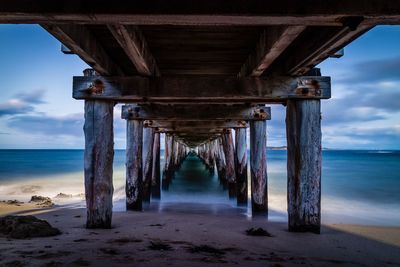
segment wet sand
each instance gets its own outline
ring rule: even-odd
[[[3,202],[0,206],[1,214],[14,213],[22,215],[34,213],[37,217],[45,220],[62,231],[60,236],[19,240],[0,237],[0,266],[202,266],[206,265],[217,266],[335,266],[339,265],[350,266],[400,266],[400,227],[390,227],[347,225],[323,225],[321,235],[309,233],[288,233],[286,223],[268,222],[263,218],[250,219],[228,207],[197,204],[165,204],[162,208],[155,206],[144,212],[113,212],[113,229],[85,229],[85,209],[75,209],[59,207],[22,212],[20,206],[16,206],[14,212],[10,207],[5,213]],[[246,235],[246,230],[252,227],[262,227],[270,233],[272,237]],[[32,208],[24,203],[23,207]],[[227,212],[217,212],[223,209]]]

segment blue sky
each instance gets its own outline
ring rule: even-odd
[[[36,25],[0,25],[0,93],[0,148],[83,148],[83,102],[72,99],[72,76],[80,74],[88,66],[75,55],[65,55],[60,52],[60,43],[43,29]],[[349,149],[400,149],[400,26],[378,26],[352,43],[345,48],[345,56],[339,59],[329,59],[319,65],[323,75],[332,77],[332,98],[322,102],[322,118],[323,146],[328,148]],[[285,145],[285,110],[283,106],[272,105],[272,119],[268,124],[268,145],[273,146]],[[115,148],[125,148],[125,122],[120,119],[119,105],[115,111]]]

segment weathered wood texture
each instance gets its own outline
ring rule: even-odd
[[[265,29],[262,33],[256,47],[255,51],[252,52],[245,63],[242,67],[239,73],[238,77],[255,76],[260,76],[285,50],[305,29],[305,26],[291,26],[287,27],[281,26],[283,27],[277,27],[267,31]]]
[[[113,25],[108,25],[108,28],[114,37],[124,50],[127,55],[136,68],[139,74],[143,75],[152,76],[159,76],[160,74],[159,70],[155,61],[152,55],[145,39],[142,33],[137,26],[127,26],[119,24]]]
[[[221,138],[218,138],[214,140],[215,158],[218,175],[219,179],[221,184],[227,184],[226,179],[226,167],[225,156],[223,151],[222,142]]]
[[[319,233],[321,221],[321,124],[320,101],[316,100],[308,100],[306,101],[288,101],[286,120],[288,156],[287,166],[288,184],[288,189],[287,193],[288,199],[288,207],[289,231],[309,231]]]
[[[330,77],[310,76],[296,77],[280,76],[276,76],[265,78],[238,78],[213,75],[206,76],[167,76],[151,79],[144,77],[137,76],[121,77],[87,77],[75,76],[73,79],[73,97],[76,99],[106,99],[124,102],[147,103],[252,103],[283,102],[291,98],[314,99],[328,99],[331,95],[331,86]]]
[[[84,61],[94,69],[101,75],[120,75],[124,73],[105,50],[102,43],[96,39],[87,27],[70,24],[64,25],[40,25],[44,28],[59,40],[63,44],[69,48],[74,53],[80,56],[83,61]],[[88,79],[97,79],[93,76]]]
[[[248,187],[247,177],[248,179],[247,172],[247,137],[246,139],[247,132],[246,128],[239,128],[235,130],[235,161],[236,175],[237,197],[237,205],[247,205],[248,193],[247,194]]]
[[[37,0],[34,5],[30,1],[20,0],[3,0],[0,10],[0,23],[41,23],[45,22],[60,23],[85,23],[102,24],[119,23],[143,25],[143,24],[158,25],[265,25],[275,24],[280,25],[323,25],[336,26],[341,25],[341,18],[348,16],[364,16],[369,23],[383,23],[388,24],[399,23],[400,6],[397,1],[389,0],[371,0],[367,2],[363,0],[348,1],[344,0],[334,0],[322,1],[314,0],[308,1],[306,7],[304,2],[294,0],[290,1],[272,1],[249,0],[245,2],[238,0],[231,0],[228,5],[224,2],[212,0],[195,0],[191,1],[179,0],[172,1],[148,0],[135,1],[132,5],[127,5],[126,1],[120,0],[114,0],[111,4],[107,2],[76,0],[59,0],[55,2],[51,0]]]
[[[200,121],[218,120],[223,121],[230,120],[259,120],[270,119],[271,115],[269,107],[250,107],[247,105],[212,105],[214,106],[206,105],[196,105],[196,107],[189,105],[146,105],[140,106],[132,104],[127,105],[123,105],[121,117],[124,119],[131,119],[175,121],[191,121],[195,120]]]
[[[142,211],[143,189],[143,178],[142,157],[143,135],[143,122],[139,120],[127,120],[127,127],[126,162],[126,206],[127,210]]]
[[[251,179],[251,188],[252,210],[253,215],[262,214],[260,215],[268,214],[268,200],[267,177],[266,143],[267,142],[266,129],[266,121],[255,121],[250,123],[250,157]]]
[[[143,128],[143,142],[142,155],[143,177],[143,200],[147,202],[151,201],[150,200],[151,192],[152,177],[153,157],[153,150],[152,152],[153,147],[154,129],[150,128]]]
[[[155,199],[160,199],[161,195],[160,188],[161,190],[161,186],[160,165],[160,133],[154,133],[153,144],[153,148],[152,175],[152,180],[151,178],[152,184],[151,197]]]
[[[273,64],[269,69],[274,73],[283,74],[288,74],[294,76],[299,76],[304,75],[315,66],[358,37],[369,30],[371,26],[363,24],[362,17],[355,17],[351,18],[343,19],[344,27],[309,27],[291,44],[290,49],[285,50],[282,54]]]
[[[237,128],[244,128],[248,127],[248,123],[245,121],[232,121],[228,120],[224,121],[215,121],[211,120],[207,121],[200,121],[202,122],[196,121],[167,121],[149,120],[145,120],[144,123],[144,127],[160,128],[179,129],[191,128],[193,129],[214,128],[212,129]]]
[[[232,131],[228,129],[228,132],[223,134],[222,137],[222,141],[225,158],[226,167],[225,171],[226,179],[228,183],[229,195],[230,199],[236,197],[236,178],[235,169],[234,148],[232,135]]]
[[[166,190],[169,188],[169,184],[172,177],[174,171],[173,166],[173,162],[174,140],[174,136],[172,135],[166,134],[165,137],[165,157],[164,155],[165,162],[163,171],[162,182],[162,188]]]
[[[85,192],[87,212],[87,217],[86,228],[111,228],[112,214],[112,207],[113,185],[112,179],[113,173],[113,158],[114,154],[113,145],[113,103],[100,101],[85,101],[85,122],[84,127],[85,141],[84,164],[85,188]]]

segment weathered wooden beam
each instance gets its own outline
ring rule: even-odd
[[[142,211],[143,189],[143,178],[142,157],[143,135],[143,122],[140,120],[127,120],[127,133],[126,156],[126,206],[127,210]]]
[[[306,7],[303,2],[294,0],[288,1],[273,1],[249,0],[245,2],[238,0],[231,0],[228,5],[223,2],[211,0],[194,0],[190,1],[180,0],[169,1],[151,0],[136,1],[128,6],[124,0],[114,0],[111,5],[108,1],[62,0],[37,0],[34,5],[30,1],[20,0],[3,0],[0,9],[0,23],[69,23],[102,24],[119,23],[141,25],[258,25],[262,26],[272,24],[283,25],[341,25],[340,18],[347,16],[364,16],[370,23],[379,24],[398,24],[400,20],[400,5],[397,1],[389,0],[351,0],[332,0],[324,1],[314,0],[308,1]]]
[[[319,233],[321,221],[321,124],[320,101],[316,100],[309,100],[305,101],[288,101],[286,115],[287,143],[287,148],[288,160],[287,165],[288,187],[288,205],[289,231],[309,231]]]
[[[285,50],[301,33],[305,30],[306,26],[291,26],[285,27],[281,26],[283,27],[270,28],[263,31],[257,44],[256,45],[256,49],[251,53],[242,67],[238,75],[240,77],[254,76],[255,77],[260,76]]]
[[[72,53],[79,55],[79,57],[94,69],[101,75],[123,75],[124,73],[119,66],[118,66],[104,49],[101,44],[86,27],[85,25],[75,25],[71,24],[65,25],[52,25],[42,24],[41,26],[58,39],[59,41],[70,49]],[[88,77],[88,79],[96,79],[96,77]]]
[[[147,202],[150,202],[151,191],[152,177],[153,155],[153,150],[152,152],[153,147],[154,129],[150,128],[143,128],[143,142],[142,155],[143,177],[143,200]]]
[[[284,54],[271,67],[270,71],[274,73],[282,73],[294,76],[300,76],[305,74],[315,66],[345,46],[352,41],[373,27],[365,24],[362,17],[354,17],[343,21],[345,26],[341,27],[328,27],[324,28],[318,27],[308,27],[303,33]],[[317,39],[314,37],[318,35]]]
[[[123,49],[129,58],[136,68],[139,74],[149,76],[159,76],[160,72],[147,44],[145,39],[142,33],[137,26],[127,26],[119,24],[115,24],[113,25],[108,25],[108,28],[114,37]]]
[[[185,136],[183,135],[201,134],[199,135],[208,134],[214,134],[223,133],[226,128],[181,128],[177,129],[163,128],[159,128],[155,131],[161,133],[167,133],[172,134]],[[150,129],[154,129],[152,128],[147,128]]]
[[[197,120],[199,121],[220,120],[224,121],[228,119],[235,120],[263,120],[271,118],[269,107],[249,107],[245,105],[212,105],[214,106],[206,105],[197,105],[193,107],[189,105],[174,105],[176,106],[164,105],[140,106],[132,104],[127,105],[123,105],[121,117],[124,119],[158,120],[171,121],[190,121]]]
[[[248,188],[247,179],[247,137],[246,139],[247,132],[247,128],[239,128],[235,130],[235,166],[236,176],[237,198],[237,205],[247,205],[248,194],[247,192]]]
[[[215,121],[211,120],[207,121],[167,121],[149,120],[145,120],[144,123],[144,127],[159,128],[182,129],[188,128],[197,129],[212,128],[216,129],[223,128],[244,128],[248,127],[248,123],[245,121],[235,121],[231,120],[223,121]]]
[[[190,103],[194,104],[209,103],[255,103],[284,102],[288,99],[294,98],[309,99],[328,99],[331,95],[331,90],[330,77],[309,76],[299,77],[276,76],[265,78],[242,78],[226,77],[214,75],[207,76],[167,76],[151,79],[144,77],[135,76],[127,77],[73,77],[73,97],[76,99],[104,99],[122,102],[149,103]]]
[[[222,144],[224,152],[226,165],[225,166],[225,173],[226,179],[228,183],[229,197],[232,198],[236,197],[236,178],[235,169],[234,148],[232,134],[232,130],[228,130],[227,132],[222,135]]]
[[[153,144],[153,148],[152,175],[152,180],[151,178],[152,184],[151,197],[155,199],[160,199],[161,195],[160,189],[161,185],[160,166],[160,133],[158,133],[154,132]]]
[[[252,210],[252,215],[263,215],[268,214],[268,199],[267,178],[266,143],[267,139],[266,134],[266,121],[251,121],[250,124],[250,157],[251,179],[251,188]]]
[[[113,137],[113,103],[101,101],[85,101],[85,122],[84,126],[85,142],[84,163],[85,191],[87,214],[86,228],[111,228],[112,213],[113,180],[112,182],[113,170],[113,159],[114,153],[113,146],[114,142]]]

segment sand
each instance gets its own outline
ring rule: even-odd
[[[191,266],[298,266],[400,266],[400,227],[385,227],[335,224],[337,225],[323,225],[321,235],[309,233],[288,233],[286,223],[276,222],[268,222],[262,218],[251,219],[241,214],[233,212],[219,212],[230,208],[196,204],[164,204],[163,211],[158,211],[156,206],[145,212],[115,212],[113,216],[113,229],[85,229],[85,209],[80,208],[76,209],[57,207],[46,209],[34,209],[28,204],[13,206],[1,203],[0,210],[2,215],[16,213],[21,215],[34,213],[37,217],[45,220],[62,231],[62,235],[51,237],[22,240],[17,240],[0,237],[0,266]],[[270,233],[272,237],[246,235],[246,230],[252,227],[262,227]],[[23,213],[24,206],[28,211]]]

